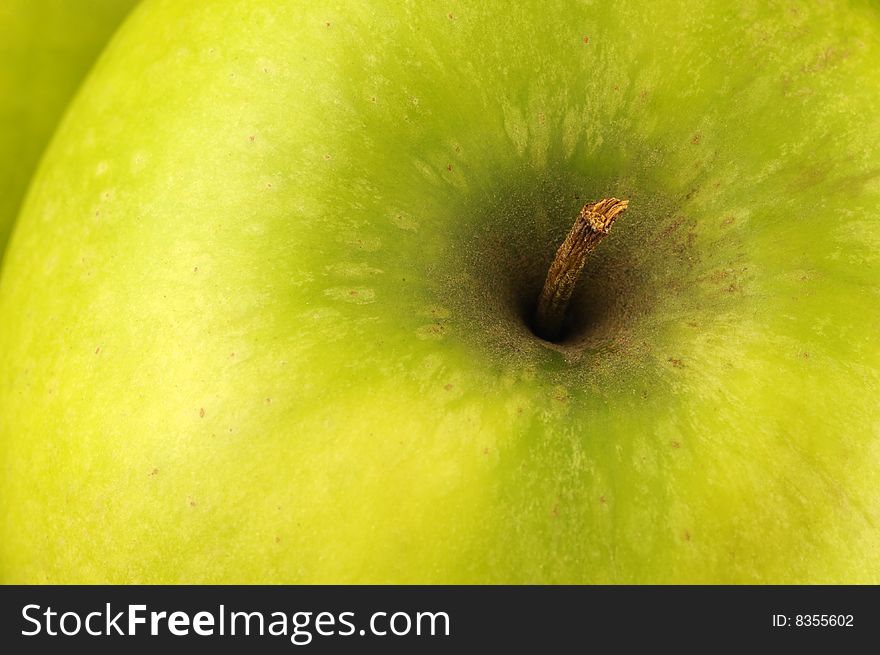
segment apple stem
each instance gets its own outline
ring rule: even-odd
[[[547,341],[558,341],[562,335],[568,305],[588,256],[607,235],[616,218],[628,208],[628,200],[619,200],[615,198],[607,198],[594,203],[585,205],[576,219],[565,240],[559,248],[550,267],[542,290],[538,299],[533,328],[536,334]]]

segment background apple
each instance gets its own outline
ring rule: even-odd
[[[11,228],[32,173],[62,113],[85,74],[113,32],[134,4],[134,0],[4,0],[0,5],[0,261]]]
[[[5,582],[880,582],[879,252],[880,248],[880,19],[876,4],[779,2],[536,2],[156,2],[140,5],[110,46],[60,129],[33,185],[0,282],[0,432],[2,439],[0,571]],[[530,313],[553,254],[584,202],[612,196],[629,199],[629,210],[589,260],[565,338],[553,345],[532,335]]]

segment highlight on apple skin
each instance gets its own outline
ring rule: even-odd
[[[658,2],[354,2],[145,0],[127,19],[69,108],[31,184],[0,279],[0,581],[12,583],[880,583],[880,70],[880,10],[871,2]],[[551,276],[549,298],[566,299],[552,333],[539,330],[539,300],[554,259],[587,247],[561,248],[580,215],[626,199],[627,211],[582,261],[564,260],[556,270],[580,272],[577,282]]]

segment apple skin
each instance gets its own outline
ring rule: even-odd
[[[71,97],[111,35],[137,1],[130,0],[4,0],[0,5],[0,154],[0,261],[29,180],[46,145]]]
[[[880,582],[880,348],[880,148],[880,14],[864,3],[709,3],[698,13],[689,2],[260,3],[156,1],[146,3],[127,22],[82,90],[40,168],[0,282],[1,577],[4,582],[227,583],[748,583]],[[612,195],[630,199],[630,209],[591,259],[574,306],[575,326],[563,344],[545,344],[530,333],[524,316],[559,242],[584,202]]]

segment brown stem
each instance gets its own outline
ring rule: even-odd
[[[551,265],[537,304],[534,326],[537,335],[549,341],[557,341],[561,335],[567,308],[577,282],[588,256],[607,235],[616,218],[628,208],[628,200],[619,200],[615,198],[608,198],[584,206],[563,243],[559,248]]]

